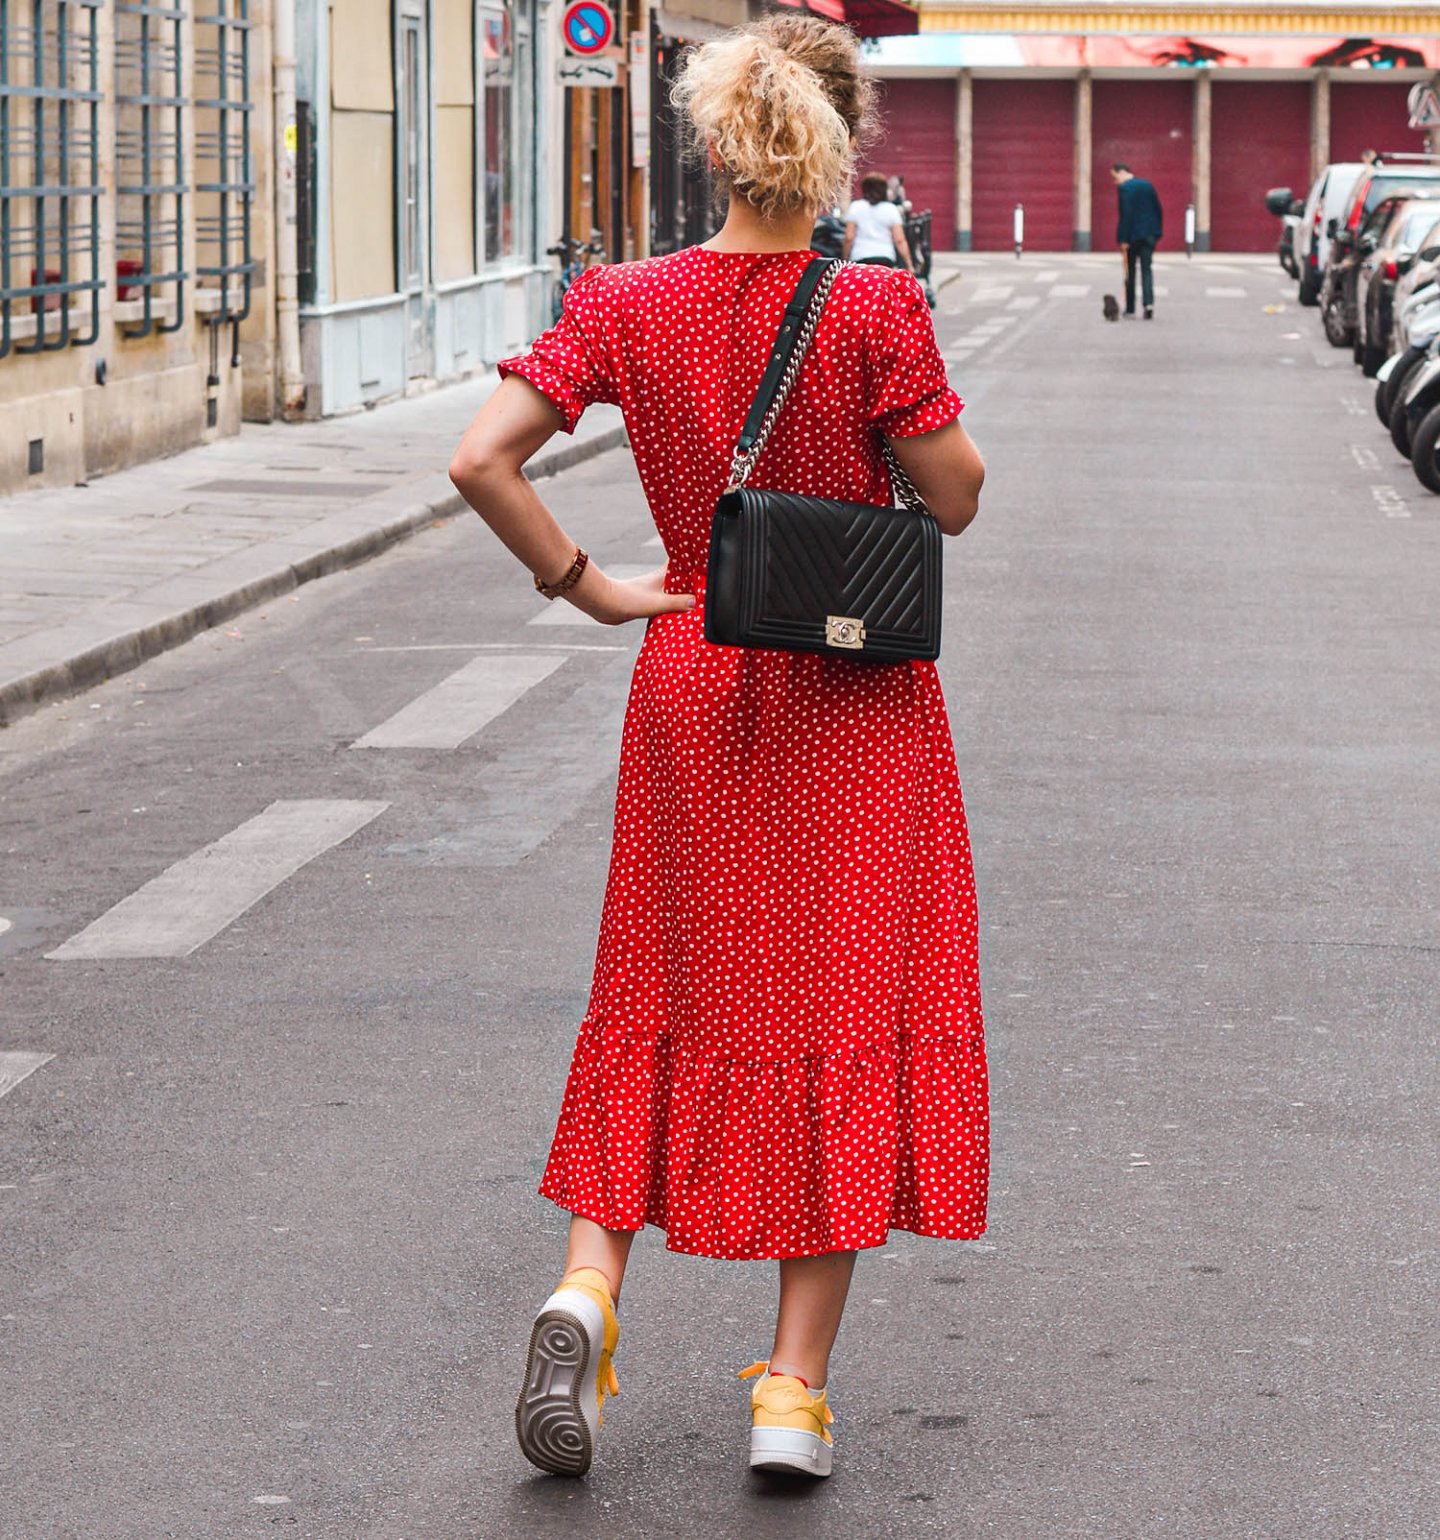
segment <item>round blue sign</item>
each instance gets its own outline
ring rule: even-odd
[[[574,0],[564,11],[562,29],[566,47],[575,54],[588,55],[599,53],[611,43],[615,29],[614,17],[609,8],[597,0]]]

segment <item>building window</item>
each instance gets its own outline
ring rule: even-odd
[[[251,219],[256,190],[251,143],[251,126],[256,104],[250,98],[252,21],[249,0],[213,0],[194,19],[194,72],[197,277],[202,285],[195,292],[196,308],[221,320],[237,322],[249,316],[254,268]]]
[[[491,262],[527,255],[531,244],[529,196],[534,160],[534,54],[531,0],[484,0],[478,10],[483,102],[482,175],[484,210],[483,259]]]
[[[131,337],[173,332],[183,325],[188,274],[184,265],[189,188],[185,164],[184,9],[136,0],[123,0],[115,6],[114,52],[117,119],[115,134],[116,214],[116,300],[112,315]]]
[[[47,5],[0,6],[0,356],[48,351],[95,342],[99,333],[100,223],[99,115],[101,100],[97,19],[100,0],[51,0]]]

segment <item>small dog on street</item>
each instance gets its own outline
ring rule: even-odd
[[[1112,322],[1118,322],[1120,315],[1120,309],[1116,296],[1107,294],[1103,299],[1103,313],[1106,320]]]

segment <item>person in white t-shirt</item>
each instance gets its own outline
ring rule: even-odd
[[[887,200],[887,180],[881,173],[871,172],[862,179],[862,197],[854,200],[847,211],[844,256],[851,261],[897,266],[913,271],[908,244],[905,237],[903,217],[895,204]]]

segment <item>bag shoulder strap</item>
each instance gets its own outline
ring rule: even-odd
[[[841,259],[823,258],[809,263],[803,272],[785,312],[764,374],[732,455],[730,488],[742,487],[759,458],[802,364],[830,291],[844,263]],[[928,507],[882,435],[879,440],[891,483],[892,494],[898,495],[902,504],[913,511],[929,514]]]
[[[762,379],[736,444],[736,451],[743,454],[754,446],[800,339],[805,318],[817,288],[829,269],[839,265],[837,259],[820,259],[809,262],[803,272],[786,309]]]

